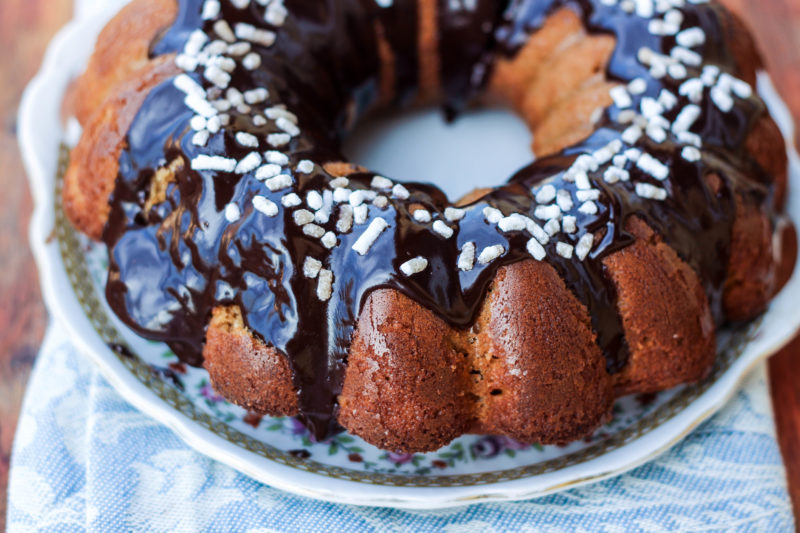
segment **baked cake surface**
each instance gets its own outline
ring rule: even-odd
[[[563,443],[585,436],[605,420],[618,395],[658,391],[703,378],[715,360],[715,329],[728,322],[750,320],[764,310],[794,260],[778,246],[788,170],[782,137],[753,88],[760,60],[746,28],[718,3],[696,0],[319,0],[133,0],[104,29],[85,73],[75,83],[64,106],[84,127],[65,178],[63,204],[71,221],[109,249],[108,302],[124,322],[146,338],[168,342],[185,363],[206,366],[215,389],[229,400],[260,414],[299,416],[318,437],[341,427],[384,449],[409,452],[433,450],[466,432],[501,434],[526,442]],[[361,115],[387,107],[439,103],[452,113],[480,101],[512,106],[532,128],[537,159],[499,187],[478,191],[454,204],[434,186],[391,180],[345,160],[340,139]]]

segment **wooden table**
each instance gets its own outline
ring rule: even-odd
[[[0,256],[0,394],[0,529],[5,530],[6,484],[12,439],[25,384],[47,322],[37,283],[36,268],[27,245],[27,227],[31,209],[31,201],[15,139],[15,122],[18,102],[25,85],[38,69],[45,47],[55,32],[72,17],[72,0],[1,0],[0,5],[0,63],[0,121]],[[754,30],[762,50],[766,52],[768,68],[780,92],[788,102],[796,119],[800,119],[800,3],[795,0],[724,0],[741,15]],[[790,489],[796,516],[800,517],[800,403],[800,337],[768,363],[780,442],[787,468]]]

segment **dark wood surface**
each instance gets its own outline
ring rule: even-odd
[[[47,322],[38,287],[36,269],[27,245],[27,227],[31,209],[31,203],[15,137],[15,121],[18,102],[25,85],[38,69],[44,50],[51,37],[71,16],[72,0],[0,0],[0,81],[0,225],[0,531],[5,529],[6,486],[11,445],[24,387]],[[725,0],[753,29],[767,60],[767,67],[796,118],[800,118],[800,3],[796,0]],[[790,490],[797,517],[800,510],[800,337],[769,361],[769,371],[780,443],[787,468]]]

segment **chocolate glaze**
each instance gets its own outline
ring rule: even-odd
[[[141,336],[168,342],[184,362],[201,365],[206,324],[214,306],[240,305],[247,326],[260,338],[286,355],[292,367],[303,422],[320,438],[336,426],[336,399],[340,391],[352,334],[364,299],[377,287],[397,288],[457,328],[470,328],[498,268],[530,257],[525,246],[529,236],[520,232],[503,233],[487,223],[481,210],[487,206],[532,216],[537,205],[529,189],[545,181],[574,192],[576,187],[563,176],[578,154],[597,149],[620,136],[619,108],[609,107],[591,137],[556,156],[538,160],[468,208],[449,241],[412,219],[410,206],[424,206],[440,220],[449,200],[431,185],[408,183],[409,200],[391,200],[385,209],[370,205],[368,221],[380,216],[390,224],[364,257],[350,249],[367,225],[353,227],[332,251],[300,231],[287,208],[271,219],[252,209],[251,198],[259,193],[279,204],[284,191],[272,193],[252,175],[190,170],[189,162],[198,154],[222,154],[239,160],[249,152],[232,140],[236,130],[261,135],[278,131],[272,123],[256,128],[247,116],[232,113],[231,125],[212,136],[206,148],[193,146],[188,122],[194,114],[182,104],[183,96],[169,81],[151,91],[129,131],[104,237],[111,258],[106,297],[116,313]],[[640,141],[640,147],[673,169],[664,185],[671,194],[663,203],[638,197],[631,182],[608,185],[597,172],[589,176],[594,187],[603,191],[595,216],[573,210],[579,231],[557,239],[574,244],[588,231],[595,235],[596,245],[584,262],[556,255],[554,238],[546,245],[547,259],[589,310],[610,373],[623,369],[628,356],[613,286],[603,270],[602,259],[634,241],[623,225],[632,214],[641,217],[700,274],[718,323],[722,323],[721,298],[737,194],[752,202],[768,201],[769,189],[751,177],[760,173],[740,150],[752,122],[764,109],[757,97],[738,101],[734,110],[726,115],[712,105],[706,89],[702,119],[691,129],[704,139],[703,161],[691,164],[680,157],[681,146]],[[271,49],[258,48],[263,64],[256,72],[237,69],[231,85],[244,90],[262,85],[270,90],[270,106],[281,102],[298,115],[302,133],[285,148],[292,169],[303,158],[320,163],[342,160],[340,138],[353,120],[379,102],[377,28],[394,49],[396,106],[412,101],[417,83],[417,1],[396,0],[386,9],[369,0],[285,0],[290,14]],[[606,75],[625,82],[640,76],[649,82],[646,95],[657,96],[663,87],[677,94],[678,81],[652,78],[635,56],[642,45],[668,53],[675,37],[656,37],[647,30],[648,21],[593,0],[478,0],[476,10],[450,11],[451,2],[441,0],[438,19],[444,102],[455,110],[480,91],[495,56],[512,56],[553,10],[566,6],[578,11],[589,31],[614,34],[618,44]],[[725,71],[736,72],[721,36],[720,9],[714,5],[687,5],[685,27],[696,24],[706,31],[705,58]],[[152,55],[181,51],[191,31],[200,28],[213,35],[211,24],[200,19],[201,1],[181,0],[178,19],[152,47]],[[471,240],[478,250],[500,243],[506,251],[498,260],[463,273],[456,266],[460,248]],[[183,161],[162,203],[144,211],[153,171],[178,158]],[[309,255],[322,261],[334,274],[334,293],[326,304],[316,297],[316,281],[302,277],[302,264]],[[294,176],[301,199],[311,190],[322,191],[333,177],[317,166],[311,174]],[[223,2],[224,18],[266,27],[261,6],[238,10]],[[417,255],[429,259],[427,270],[409,277],[399,274],[399,265]],[[349,176],[352,189],[370,189],[371,172]],[[238,203],[243,217],[228,224],[222,212],[229,202]],[[723,186],[715,194],[705,182],[709,172],[720,175]],[[629,163],[632,179],[658,183]],[[325,229],[334,229],[339,208],[335,205]],[[192,77],[208,88],[199,72]],[[665,115],[672,121],[678,109]]]

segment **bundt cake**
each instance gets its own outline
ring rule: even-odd
[[[720,4],[699,0],[133,0],[102,31],[90,62],[67,95],[64,106],[84,127],[65,177],[62,206],[78,230],[108,245],[107,300],[116,314],[142,337],[168,343],[184,362],[205,367],[216,390],[228,400],[260,414],[298,416],[317,438],[342,428],[383,449],[408,452],[435,450],[463,433],[501,434],[524,442],[563,443],[586,436],[607,419],[615,397],[655,391],[704,378],[716,357],[715,330],[722,324],[749,320],[762,312],[781,284],[775,272],[791,261],[776,243],[788,181],[784,141],[753,88],[760,59],[745,27]],[[411,105],[442,105],[451,115],[475,103],[511,105],[532,128],[535,160],[504,183],[453,203],[433,185],[395,181],[348,162],[339,149],[343,136],[365,112]],[[464,153],[464,157],[491,158],[491,153]]]

